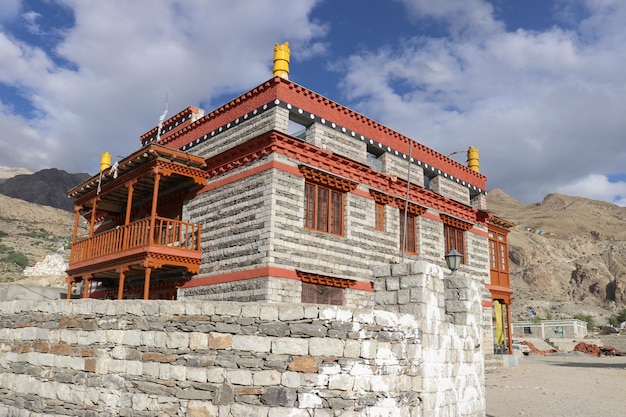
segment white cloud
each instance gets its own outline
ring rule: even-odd
[[[109,151],[114,155],[125,155],[141,146],[138,137],[157,123],[168,93],[171,115],[190,105],[210,102],[215,95],[231,92],[236,95],[271,76],[271,62],[274,43],[287,40],[294,46],[313,46],[310,57],[323,52],[323,46],[315,41],[325,30],[323,26],[310,22],[308,16],[316,1],[250,1],[208,2],[201,0],[173,0],[139,1],[113,0],[90,2],[79,0],[63,0],[62,4],[72,10],[76,24],[63,33],[50,56],[42,48],[0,33],[0,82],[18,88],[38,116],[34,119],[22,119],[9,111],[0,113],[0,149],[15,150],[0,154],[0,164],[37,170],[52,166],[74,172],[97,171],[100,152]],[[38,22],[36,11],[23,9],[24,25]],[[17,150],[23,146],[29,152]],[[14,127],[10,134],[6,127]]]
[[[489,29],[489,37],[415,38],[393,48],[386,47],[376,51],[351,56],[346,62],[347,71],[342,85],[344,94],[363,112],[445,154],[475,145],[480,151],[482,172],[489,177],[488,188],[502,188],[511,195],[528,203],[541,200],[545,194],[558,190],[568,190],[573,194],[594,198],[601,196],[609,201],[624,193],[620,184],[610,183],[606,176],[624,172],[626,119],[622,116],[626,103],[626,42],[615,41],[624,37],[625,30],[626,2],[590,2],[588,8],[589,16],[573,29],[555,27],[543,32],[522,31],[508,32],[497,22],[482,26]],[[452,7],[442,8],[439,2],[407,2],[408,10],[420,16],[434,16],[449,23],[451,32],[460,26],[490,21],[494,17],[490,5],[480,2],[471,16],[461,16],[466,2],[451,2]],[[588,186],[591,178],[595,179],[593,186]]]
[[[574,196],[582,196],[597,200],[611,201],[622,206],[626,206],[626,182],[610,182],[606,176],[591,174],[572,183],[559,186],[555,191],[564,194]]]

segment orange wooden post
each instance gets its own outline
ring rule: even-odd
[[[67,300],[71,299],[71,291],[74,280],[72,277],[68,276],[66,277],[66,281],[68,285],[66,298]]]
[[[161,174],[156,171],[154,179],[154,186],[153,191],[151,212],[150,223],[150,232],[149,243],[151,246],[154,242],[155,226],[155,220],[157,211],[158,195],[159,185]]]
[[[150,277],[151,273],[151,268],[146,266],[145,271],[144,291],[143,298],[144,300],[148,300],[149,298]]]
[[[78,206],[74,206],[75,214],[75,218],[73,231],[72,240],[72,244],[76,243],[77,241],[77,235],[79,222],[80,216],[80,207]]]
[[[84,285],[82,297],[80,298],[89,298],[89,281],[90,277],[88,275],[83,277],[83,281]]]
[[[122,300],[123,299],[123,295],[125,278],[125,272],[124,270],[120,270],[119,272],[119,276],[118,293],[117,298],[118,300]]]
[[[90,223],[89,237],[93,237],[94,231],[95,221],[97,209],[97,204],[98,198],[94,198],[93,203],[91,216]]]

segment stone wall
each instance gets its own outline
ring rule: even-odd
[[[484,387],[484,359],[482,346],[484,329],[483,310],[481,305],[483,285],[481,281],[461,272],[446,276],[440,267],[423,261],[411,263],[381,266],[374,269],[376,307],[396,313],[409,313],[419,322],[422,335],[422,392],[424,416],[456,416],[479,415],[485,410]]]
[[[414,306],[398,308],[380,298],[384,310],[360,309],[297,303],[285,304],[190,301],[89,300],[0,302],[0,415],[11,416],[252,416],[271,417],[294,416],[485,416],[483,362],[479,347],[480,308],[476,308],[476,286],[471,278],[444,279],[441,268],[423,261],[383,267],[376,269],[376,284],[387,297],[394,292],[397,305]]]

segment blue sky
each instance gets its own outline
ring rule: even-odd
[[[33,172],[52,167],[74,172],[97,173],[101,151],[111,152],[114,161],[140,148],[139,136],[157,124],[167,94],[170,116],[192,104],[209,111],[271,77],[273,44],[289,41],[292,57],[290,79],[368,116],[444,154],[479,147],[482,173],[488,176],[488,189],[498,188],[527,204],[541,201],[546,194],[556,192],[612,202],[626,207],[626,17],[626,2],[619,0],[233,0],[2,0],[0,7],[0,167],[26,168]],[[452,157],[465,164],[463,153]]]

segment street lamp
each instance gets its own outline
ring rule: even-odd
[[[463,257],[464,256],[453,247],[452,248],[449,253],[448,253],[444,256],[447,266],[451,271],[452,274],[458,269],[462,260]]]

